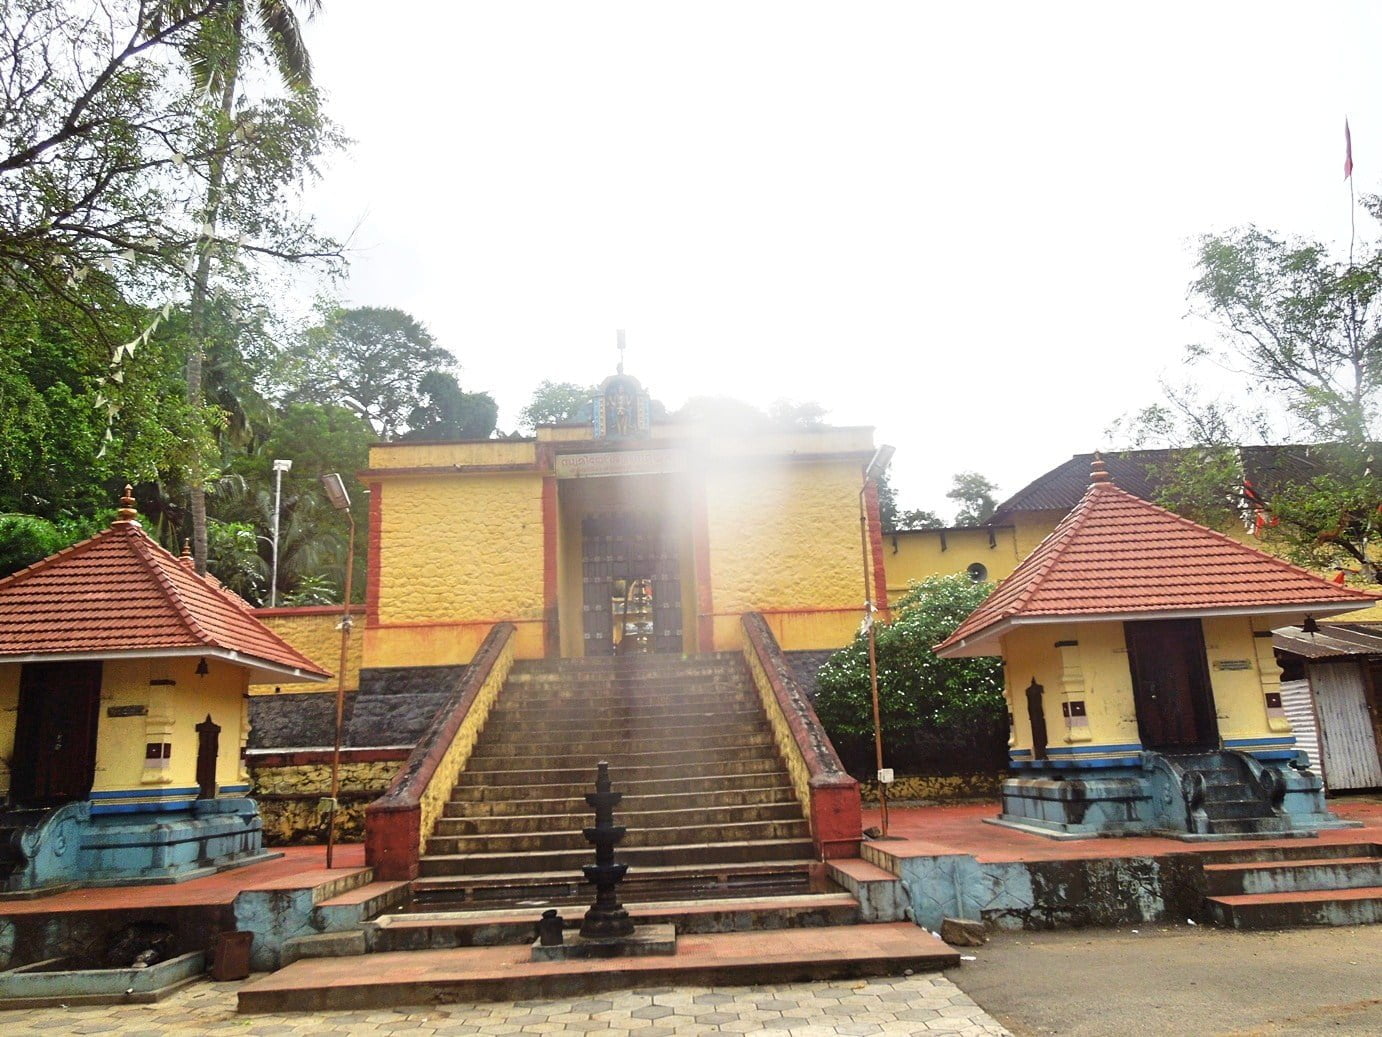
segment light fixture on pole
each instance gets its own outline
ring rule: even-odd
[[[342,738],[344,694],[350,633],[352,628],[351,603],[353,588],[353,562],[356,526],[350,509],[351,502],[340,475],[335,473],[321,475],[322,487],[331,505],[347,517],[350,531],[349,536],[342,610],[340,652],[338,670],[330,796],[328,804],[328,822],[326,866],[329,870],[332,866],[335,834],[335,822],[339,789],[339,766]]]
[[[880,719],[875,632],[874,628],[875,610],[871,561],[869,515],[866,498],[870,485],[875,484],[885,471],[895,452],[894,446],[884,444],[879,447],[865,469],[859,498],[860,512],[861,543],[864,573],[865,603],[864,630],[866,634],[869,664],[871,699],[878,787],[879,791],[882,835],[888,836],[889,820],[887,797],[887,786],[892,780],[892,771],[883,767],[883,748]]]
[[[291,470],[293,462],[289,459],[275,459],[272,464],[275,475],[275,490],[272,532],[272,555],[270,601],[270,607],[275,607],[277,590],[281,497],[281,487],[283,473]]]

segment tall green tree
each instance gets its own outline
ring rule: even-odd
[[[496,428],[498,416],[497,403],[489,393],[467,393],[462,390],[455,376],[448,371],[432,371],[420,378],[417,388],[422,401],[408,413],[408,432],[400,438],[421,441],[489,438]]]
[[[433,371],[451,372],[456,364],[455,356],[438,344],[429,329],[410,315],[396,308],[364,307],[331,311],[320,325],[308,331],[288,378],[291,399],[320,401],[355,407],[383,438],[395,438],[406,430],[409,415],[426,404],[421,386],[422,379]]]
[[[599,392],[595,386],[584,386],[570,382],[554,382],[544,379],[534,391],[529,402],[519,413],[519,426],[521,430],[532,433],[538,425],[559,423],[575,420]]]
[[[208,159],[205,165],[205,191],[201,213],[201,246],[195,253],[189,314],[190,340],[186,372],[188,402],[199,410],[205,395],[203,364],[208,351],[208,310],[212,302],[213,268],[219,250],[215,247],[219,224],[252,215],[261,233],[272,228],[264,216],[276,207],[275,187],[289,181],[300,158],[315,155],[316,149],[281,148],[287,176],[272,178],[250,191],[231,172],[232,145],[238,140],[247,145],[242,151],[257,150],[264,142],[251,110],[237,110],[238,95],[256,44],[266,50],[281,84],[290,90],[289,107],[296,109],[296,122],[306,130],[322,126],[311,84],[311,64],[293,4],[283,0],[231,0],[213,16],[202,20],[186,51],[196,84],[211,99]],[[189,483],[194,557],[199,572],[207,569],[205,473],[198,467]],[[303,237],[303,229],[275,221],[277,231],[289,230],[289,237]],[[300,4],[310,16],[319,8],[319,0],[305,0]],[[322,256],[334,254],[334,247],[320,242],[316,250]],[[169,4],[168,13],[176,17],[182,4]],[[305,258],[277,248],[282,258]]]
[[[1335,255],[1326,245],[1250,227],[1200,239],[1197,252],[1197,275],[1190,287],[1195,310],[1219,328],[1216,339],[1187,348],[1187,365],[1231,372],[1238,384],[1216,399],[1190,386],[1163,384],[1164,399],[1137,413],[1117,427],[1130,446],[1175,447],[1170,460],[1155,466],[1163,503],[1218,526],[1266,504],[1271,517],[1263,538],[1300,563],[1323,569],[1342,563],[1375,580],[1375,555],[1382,539],[1382,473],[1378,421],[1382,384],[1382,246],[1370,241],[1353,260]],[[1306,463],[1285,465],[1271,487],[1246,488],[1237,446],[1249,444],[1312,444]],[[1374,224],[1382,219],[1382,202],[1371,196],[1362,206]]]
[[[992,517],[997,507],[997,502],[994,496],[997,486],[979,473],[967,471],[955,474],[952,479],[952,487],[946,494],[947,498],[954,501],[959,505],[954,522],[955,526],[973,526],[982,524]]]

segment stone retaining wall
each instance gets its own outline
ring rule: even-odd
[[[889,789],[889,801],[920,801],[998,800],[1004,775],[997,773],[972,773],[968,774],[929,776],[898,776]],[[878,800],[877,783],[871,780],[861,782],[861,796],[864,802],[876,804]]]
[[[329,795],[331,751],[316,750],[250,755],[249,762],[254,798],[259,802],[265,844],[271,846],[317,844],[326,842],[326,815],[318,812],[319,800]],[[337,841],[356,842],[364,839],[364,808],[388,788],[410,751],[407,746],[394,749],[343,750],[339,773],[340,789],[338,796]]]

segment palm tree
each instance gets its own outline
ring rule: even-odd
[[[213,236],[225,194],[226,156],[236,132],[233,113],[246,50],[255,36],[267,46],[282,84],[290,89],[311,93],[311,62],[301,33],[299,20],[291,0],[229,0],[219,17],[205,20],[186,54],[197,86],[215,101],[216,134],[208,166],[203,222]],[[186,369],[187,398],[195,410],[204,403],[203,363],[206,352],[207,323],[212,265],[212,248],[202,247],[197,257],[189,312],[191,343]],[[190,480],[190,509],[193,531],[193,555],[198,573],[206,573],[207,554],[205,472],[193,469]],[[320,0],[295,0],[310,19],[320,8]],[[171,0],[164,17],[175,17],[182,0]]]

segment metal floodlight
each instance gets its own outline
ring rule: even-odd
[[[864,476],[866,480],[876,480],[888,466],[895,452],[895,447],[887,444],[879,446],[866,468]]]
[[[340,475],[336,473],[322,474],[320,481],[324,491],[330,502],[335,509],[343,511],[348,511],[351,505],[350,499]]]
[[[292,459],[274,459],[271,469],[275,472],[287,472],[291,471],[293,463]]]

